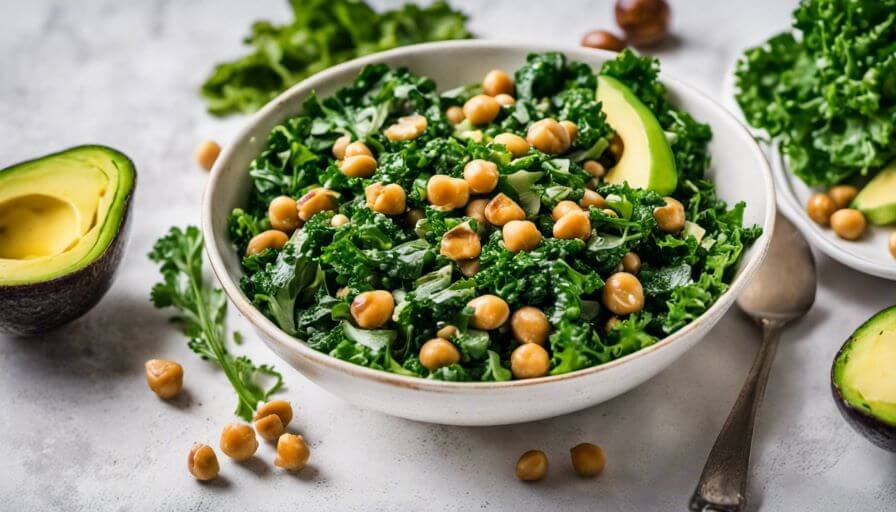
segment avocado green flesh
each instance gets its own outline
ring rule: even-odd
[[[870,222],[879,226],[896,222],[896,160],[887,166],[861,190],[854,200],[853,206],[862,212]]]
[[[121,153],[103,146],[80,146],[0,170],[0,286],[29,284],[51,280],[84,268],[104,253],[120,228],[125,204],[133,189],[135,173],[132,162]]]
[[[847,342],[836,358],[833,375],[834,384],[840,392],[843,400],[853,408],[871,415],[885,423],[896,426],[896,305],[876,315],[860,327]]]
[[[675,191],[678,177],[674,158],[665,134],[655,116],[637,97],[628,87],[612,77],[600,75],[598,79],[597,99],[601,102],[607,121],[623,141],[624,147],[622,156],[608,174],[605,181],[616,184],[627,182],[631,187],[651,189],[662,195],[668,195]]]

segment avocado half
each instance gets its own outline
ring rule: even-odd
[[[119,151],[104,146],[90,145],[76,147],[17,164],[0,170],[0,331],[21,335],[34,335],[54,329],[83,315],[99,301],[109,288],[124,252],[132,200],[136,179],[136,170],[130,159]]]
[[[872,224],[879,225],[884,225],[896,222],[896,161],[892,161],[883,169],[858,193],[853,202],[853,207],[861,211]]]
[[[844,344],[835,358],[831,375],[832,392],[836,403],[842,415],[853,428],[879,447],[896,453],[896,305],[878,313],[858,328]]]

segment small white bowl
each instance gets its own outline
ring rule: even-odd
[[[740,268],[730,287],[709,310],[691,324],[651,346],[609,363],[562,375],[496,383],[456,383],[406,377],[362,367],[318,352],[282,331],[253,306],[237,285],[242,272],[227,233],[227,218],[232,209],[246,204],[251,184],[247,170],[251,161],[260,153],[271,129],[286,118],[300,113],[302,101],[312,90],[324,98],[350,82],[364,65],[374,63],[408,67],[416,73],[432,77],[443,90],[479,80],[492,68],[514,70],[521,66],[530,52],[561,51],[570,59],[586,62],[597,68],[615,54],[576,47],[561,47],[526,43],[516,44],[486,41],[458,41],[409,46],[351,61],[324,71],[289,89],[253,116],[217,160],[204,195],[202,225],[208,255],[215,273],[227,295],[275,353],[323,388],[359,406],[410,419],[454,425],[496,425],[538,420],[586,408],[617,396],[655,376],[703,338],[728,309],[756,271],[766,254],[775,218],[774,187],[768,163],[747,130],[734,117],[702,93],[663,74],[673,102],[713,127],[711,175],[717,184],[719,196],[731,204],[746,201],[745,223],[761,225],[765,232],[744,255]]]

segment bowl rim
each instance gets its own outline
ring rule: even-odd
[[[559,383],[579,379],[615,368],[664,348],[696,331],[708,319],[724,312],[754,276],[767,253],[773,231],[776,212],[774,179],[767,158],[742,122],[718,102],[702,91],[663,72],[660,79],[665,83],[674,83],[677,89],[686,90],[718,112],[728,122],[728,128],[740,134],[760,164],[759,174],[764,181],[763,195],[766,199],[762,234],[753,245],[754,256],[743,266],[726,291],[702,314],[684,327],[649,346],[615,360],[567,373],[536,378],[495,382],[450,382],[400,375],[359,365],[339,359],[309,347],[305,342],[284,332],[250,303],[227,270],[217,246],[213,229],[211,197],[222,179],[219,169],[232,158],[237,148],[233,142],[227,144],[214,165],[202,199],[201,225],[205,248],[213,273],[222,286],[228,298],[268,343],[274,343],[289,351],[297,351],[300,356],[334,371],[400,388],[438,392],[501,390]],[[530,53],[556,51],[568,56],[572,54],[595,53],[612,59],[616,53],[568,45],[486,40],[460,40],[427,43],[405,46],[351,60],[313,75],[287,89],[247,119],[231,141],[239,141],[251,137],[258,124],[303,90],[354,68],[396,57],[445,49],[460,51],[471,49],[513,50]]]

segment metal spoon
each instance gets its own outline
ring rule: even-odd
[[[777,348],[780,330],[789,322],[803,316],[814,304],[816,289],[816,274],[814,258],[805,239],[788,220],[779,214],[776,219],[774,232],[767,257],[756,276],[737,301],[740,308],[762,327],[763,340],[744,385],[710,453],[696,490],[690,501],[690,510],[701,512],[717,511],[724,512],[741,512],[744,508],[754,421],[760,403],[764,393],[770,368]]]

